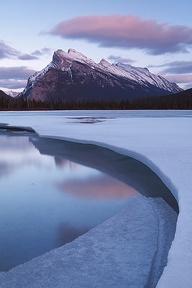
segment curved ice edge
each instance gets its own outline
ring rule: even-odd
[[[18,126],[6,124],[0,123],[0,129],[5,129],[9,131],[16,132],[26,132],[35,133],[37,134],[35,130],[33,128],[24,126]]]
[[[61,247],[53,250],[26,263],[18,266],[11,270],[6,274],[2,275],[1,288],[27,288],[35,288],[39,287],[44,288],[52,288],[71,287],[75,288],[84,287],[89,288],[118,287],[125,288],[130,287],[134,288],[145,287],[150,288],[155,287],[165,263],[161,261],[167,253],[168,247],[164,245],[167,240],[163,232],[173,226],[169,220],[167,225],[166,220],[161,217],[165,213],[166,218],[170,219],[169,215],[171,208],[159,198],[157,202],[152,199],[138,199],[131,200],[128,207],[117,214],[78,238],[72,242]],[[138,225],[138,220],[140,225],[135,230],[135,225]],[[135,236],[137,240],[135,243],[132,241]],[[138,228],[140,237],[138,240]],[[175,217],[172,217],[173,222]]]
[[[150,168],[161,180],[164,184],[170,191],[173,195],[177,201],[179,206],[178,192],[175,186],[169,177],[168,177],[159,169],[157,165],[156,165],[144,155],[128,149],[121,148],[101,142],[88,140],[83,140],[72,138],[65,137],[61,136],[60,137],[58,136],[42,135],[36,132],[32,127],[18,126],[11,125],[2,123],[0,123],[0,129],[6,129],[9,131],[30,132],[35,134],[41,137],[42,138],[47,138],[66,141],[77,143],[86,144],[92,144],[96,146],[105,148],[111,150],[120,154],[134,158],[134,159],[139,161]]]
[[[41,135],[37,133],[41,138],[47,138],[72,142],[76,143],[87,144],[92,144],[96,146],[105,148],[123,155],[131,157],[139,161],[150,168],[161,180],[164,184],[166,186],[167,186],[170,191],[176,199],[178,203],[178,193],[176,188],[172,181],[159,169],[157,165],[156,165],[150,160],[147,157],[140,153],[138,153],[134,151],[122,148],[121,148],[101,142],[88,140],[83,140],[72,138],[55,136],[45,135]]]
[[[150,168],[161,180],[169,189],[170,191],[176,199],[178,202],[178,195],[177,190],[171,180],[151,161],[146,157],[140,153],[135,152],[127,149],[121,148],[101,142],[94,141],[88,140],[81,140],[73,138],[46,135],[42,135],[36,132],[33,128],[29,127],[20,126],[16,126],[5,124],[0,124],[0,129],[6,128],[6,129],[11,131],[30,132],[34,133],[42,138],[49,138],[58,140],[62,140],[76,143],[87,144],[92,144],[96,146],[105,148],[111,150],[120,154],[128,156],[133,158],[141,162]],[[78,237],[77,239],[70,243],[66,244],[63,246],[52,250],[27,262],[23,264],[17,266],[7,272],[1,272],[0,275],[0,285],[1,285],[2,281],[5,279],[7,274],[13,271],[17,268],[21,269],[22,271],[22,266],[28,263],[30,263],[39,259],[42,259],[52,252],[57,252],[65,246],[66,247],[76,242],[79,238],[83,238],[85,236],[91,231],[96,229],[103,225],[106,222],[116,217],[119,213],[118,213],[109,219],[98,225],[82,236]],[[0,287],[9,287],[7,286],[2,286]],[[158,227],[157,231],[158,229],[159,231],[159,226],[157,225]],[[162,277],[163,273],[162,273],[160,278]],[[178,231],[175,231],[175,235],[176,233]],[[54,286],[57,287],[61,287],[59,286]],[[156,287],[154,286],[149,286],[152,287]],[[149,273],[149,277],[150,279],[150,275]],[[13,287],[17,287],[17,285]],[[146,287],[148,288],[148,286],[144,286]],[[29,286],[32,287],[34,286]]]

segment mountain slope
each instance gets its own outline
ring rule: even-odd
[[[8,109],[9,105],[11,102],[12,101],[12,97],[6,94],[4,91],[0,90],[0,109]]]
[[[187,90],[179,92],[173,95],[165,95],[154,97],[145,97],[132,102],[132,105],[127,106],[128,109],[184,109],[191,110],[192,108],[192,88]]]
[[[192,99],[192,88],[185,90],[178,93],[173,96],[180,97],[191,97]]]
[[[178,93],[176,92],[182,91],[182,89],[178,87],[179,86],[175,83],[169,82],[168,80],[161,76],[160,75],[156,75],[150,72],[147,68],[135,67],[128,64],[118,63],[115,65],[119,68],[121,68],[127,72],[127,77],[136,81],[142,85],[147,86],[150,82],[150,84],[155,86],[163,90],[170,91],[168,92],[174,93]]]
[[[15,89],[1,88],[2,91],[8,95],[12,97],[15,97],[21,92],[23,91],[20,89]]]
[[[111,64],[103,59],[98,64],[93,61],[82,54],[70,48],[67,53],[61,50],[55,51],[51,62],[46,68],[39,72],[37,72],[29,78],[27,85],[23,92],[19,96],[31,100],[52,103],[81,103],[112,102],[131,101],[134,99],[146,96],[159,96],[178,92],[182,90],[174,83],[172,83],[159,76],[154,75],[144,68],[139,68],[122,64]]]
[[[12,99],[12,97],[6,94],[4,91],[0,90],[0,100],[3,101],[7,101]]]

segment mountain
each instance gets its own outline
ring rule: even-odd
[[[183,90],[174,83],[172,83],[160,76],[150,73],[148,69],[130,66],[121,63],[115,64],[111,64],[103,59],[98,63],[96,63],[79,52],[69,48],[68,53],[58,49],[54,54],[51,62],[46,68],[39,72],[37,72],[29,78],[26,88],[24,90],[19,96],[25,99],[41,102],[54,103],[96,103],[103,102],[108,103],[113,102],[117,103],[123,101],[131,101],[134,99],[146,96],[157,96],[175,93]]]
[[[0,90],[0,99],[1,101],[4,100],[6,101],[12,99],[11,96],[7,95],[4,91]]]
[[[167,91],[171,93],[176,93],[182,91],[182,89],[175,83],[173,83],[169,81],[163,77],[159,75],[156,75],[152,73],[148,70],[148,68],[135,67],[128,64],[118,63],[115,65],[119,68],[121,68],[126,71],[127,75],[126,75],[129,79],[133,79],[134,80],[142,85],[146,86],[149,84],[153,85],[163,90]]]
[[[185,90],[178,93],[174,95],[176,98],[183,98],[181,97],[185,98],[189,97],[192,98],[192,88]]]
[[[139,99],[131,103],[132,104],[126,107],[129,109],[182,109],[191,110],[192,108],[192,88],[187,90],[179,92],[173,95],[169,94],[170,95],[165,95],[154,97],[148,96],[150,97],[145,97],[141,99]]]
[[[2,88],[0,89],[8,95],[12,97],[15,97],[21,92],[23,91],[20,89],[14,89]]]
[[[9,104],[12,100],[12,97],[6,94],[4,91],[0,90],[0,109],[7,109],[9,105]]]

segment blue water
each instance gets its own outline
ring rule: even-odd
[[[140,197],[139,193],[132,187],[121,182],[110,176],[95,169],[71,161],[62,157],[42,155],[35,147],[29,139],[34,137],[33,135],[14,133],[0,133],[0,229],[1,233],[0,240],[0,270],[5,271],[17,265],[25,262],[50,250],[71,241],[114,214],[127,204],[130,198],[135,197]]]

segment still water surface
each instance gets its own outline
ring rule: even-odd
[[[5,271],[17,265],[25,262],[52,249],[71,241],[80,235],[86,232],[96,225],[113,215],[126,205],[130,198],[135,197],[141,197],[136,189],[98,170],[82,165],[60,156],[52,156],[42,155],[36,147],[32,143],[31,139],[35,140],[35,136],[27,134],[7,133],[0,133],[0,247],[0,270]]]

